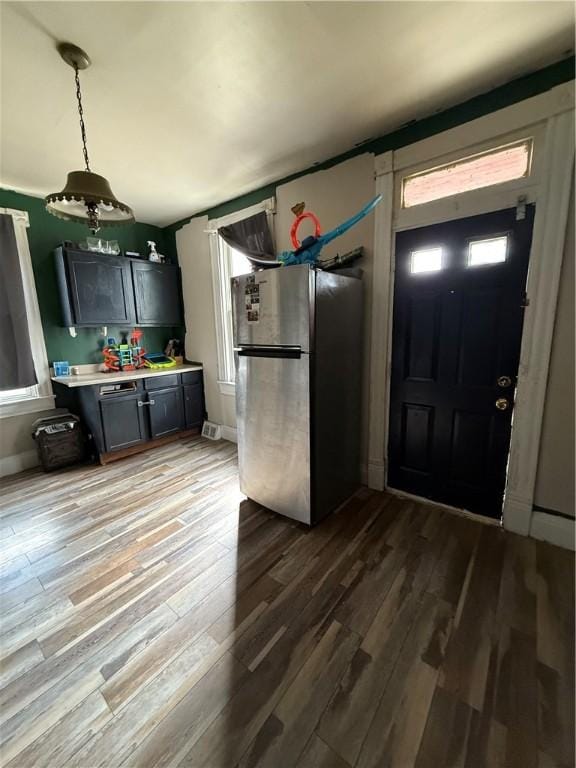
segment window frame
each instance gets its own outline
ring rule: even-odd
[[[474,270],[488,268],[490,268],[508,263],[510,252],[510,232],[504,232],[488,238],[475,238],[469,239],[467,243],[466,264],[466,268]],[[498,240],[505,240],[506,244],[504,258],[497,261],[491,262],[471,263],[471,248],[475,243],[492,242],[497,241]]]
[[[217,369],[218,373],[217,384],[221,394],[235,396],[235,370],[233,352],[230,280],[231,276],[231,250],[218,234],[219,228],[247,218],[263,211],[267,214],[268,223],[274,240],[273,216],[275,212],[275,198],[268,198],[258,204],[208,222],[208,227],[212,272],[212,280],[217,349]]]
[[[26,211],[0,207],[0,213],[11,215],[14,223],[15,234],[23,285],[31,348],[38,383],[29,388],[30,394],[21,398],[0,395],[0,419],[53,409],[55,399],[52,389],[44,336],[27,233],[29,218]]]
[[[529,178],[532,174],[534,151],[534,138],[531,134],[520,139],[502,144],[497,144],[487,149],[462,156],[447,162],[436,164],[414,173],[408,173],[401,176],[400,183],[400,206],[402,210],[406,210],[428,205],[447,199],[484,190],[489,190]],[[508,150],[526,145],[528,156],[526,170],[522,175],[501,181],[497,181],[477,187],[473,187],[409,205],[406,204],[406,184],[412,180],[424,177],[437,172],[475,161],[484,157],[489,157]]]
[[[394,152],[393,160],[389,159],[390,169],[377,170],[377,176],[389,171],[393,172],[393,192],[392,221],[395,230],[409,229],[475,215],[479,211],[487,212],[515,206],[519,197],[524,195],[526,204],[534,202],[545,177],[546,119],[531,121],[525,126],[503,131],[490,136],[488,131],[482,140],[470,129],[470,141],[466,140],[466,132],[459,139],[454,133],[457,129],[448,131],[446,136],[435,136],[423,142],[432,146],[430,153],[425,153],[419,143]],[[529,174],[520,178],[460,193],[406,208],[402,208],[402,183],[404,178],[419,175],[428,171],[528,139],[532,139],[532,150]]]

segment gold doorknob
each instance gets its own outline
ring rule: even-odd
[[[509,406],[509,400],[506,398],[498,398],[495,402],[495,404],[496,408],[502,411],[506,410]]]
[[[508,376],[501,376],[497,378],[497,383],[499,387],[504,388],[511,386],[512,382],[512,379]]]

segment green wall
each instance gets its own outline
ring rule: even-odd
[[[277,187],[307,174],[326,169],[357,155],[365,153],[381,154],[419,141],[536,95],[575,78],[575,59],[573,55],[552,65],[509,82],[481,95],[417,121],[413,121],[388,134],[365,142],[344,153],[236,198],[177,222],[164,228],[166,252],[173,256],[177,254],[175,232],[190,221],[193,217],[206,215],[210,218],[217,218],[253,205],[275,195]]]
[[[0,188],[0,206],[28,211],[29,217],[28,237],[49,362],[66,359],[72,364],[97,363],[102,361],[100,350],[104,342],[99,329],[77,329],[77,338],[72,338],[66,328],[62,327],[57,283],[52,254],[55,247],[66,239],[75,242],[83,241],[90,233],[84,225],[62,221],[46,212],[43,200]],[[163,229],[146,224],[136,223],[129,226],[102,229],[103,238],[118,240],[122,250],[146,251],[146,240],[155,240],[160,253],[164,252],[165,241]],[[162,351],[168,339],[174,337],[183,338],[183,329],[163,328],[144,328],[144,345],[151,351]],[[129,329],[109,326],[108,335],[118,336],[120,331]]]

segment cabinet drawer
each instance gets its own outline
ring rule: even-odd
[[[193,371],[185,372],[181,374],[182,378],[182,384],[186,385],[199,383],[202,379],[203,372],[201,370],[197,371]]]
[[[115,382],[108,384],[104,383],[94,386],[93,390],[98,398],[102,400],[107,400],[114,397],[120,397],[143,391],[142,381],[136,380],[129,381]]]
[[[145,386],[146,390],[165,389],[174,386],[180,386],[180,374],[172,374],[170,375],[165,375],[148,378],[145,379]]]

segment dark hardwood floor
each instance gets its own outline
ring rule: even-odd
[[[1,704],[3,768],[96,768],[182,766],[212,768],[445,768],[543,768],[574,766],[574,560],[569,552],[428,506],[363,489],[339,512],[311,531],[242,499],[238,490],[235,445],[190,438],[104,467],[83,467],[48,475],[36,470],[4,481],[0,530],[2,549]]]

